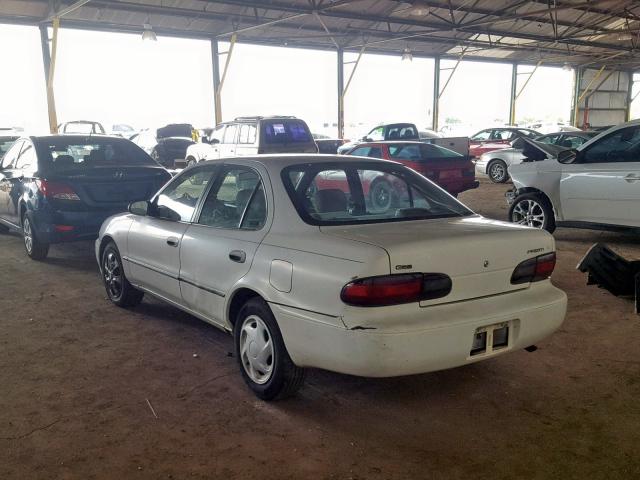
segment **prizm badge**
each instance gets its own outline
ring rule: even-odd
[[[546,249],[542,248],[538,248],[536,249],[532,249],[527,251],[526,253],[529,254],[537,253],[542,252]]]
[[[411,264],[408,264],[404,265],[396,265],[395,268],[397,270],[406,270],[411,269],[413,268]]]

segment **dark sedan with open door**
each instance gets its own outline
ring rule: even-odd
[[[32,258],[39,260],[47,256],[50,244],[76,240],[88,239],[96,237],[102,223],[109,216],[126,210],[129,203],[150,198],[159,188],[171,178],[170,174],[141,149],[128,140],[118,137],[67,135],[46,136],[21,138],[7,151],[0,165],[0,231],[12,228],[22,231],[27,254]]]

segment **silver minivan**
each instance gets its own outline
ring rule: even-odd
[[[302,120],[292,116],[277,116],[263,117],[239,117],[232,121],[221,123],[213,129],[208,137],[203,137],[202,142],[192,145],[186,150],[185,165],[191,165],[204,160],[262,154],[287,153],[318,153],[318,148],[306,123]]]

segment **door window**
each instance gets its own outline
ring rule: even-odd
[[[588,140],[586,138],[577,136],[565,135],[559,144],[561,146],[569,148],[576,148],[580,146]]]
[[[380,141],[384,140],[384,128],[382,127],[378,127],[369,132],[370,133],[366,136],[372,141]]]
[[[582,162],[587,163],[602,163],[625,162],[640,162],[640,126],[633,126],[618,130],[608,135],[585,150],[582,156]]]
[[[491,130],[485,130],[479,132],[472,137],[471,136],[471,140],[476,141],[485,141],[489,139],[491,134]]]
[[[14,168],[18,169],[25,170],[31,167],[35,167],[36,163],[36,158],[35,151],[33,147],[30,143],[25,142],[25,146],[20,154]]]
[[[190,222],[200,199],[206,189],[208,184],[212,177],[214,167],[208,166],[191,170],[177,177],[161,192],[156,201],[156,206],[165,206],[176,212],[180,215],[180,220],[184,222]]]
[[[17,141],[7,152],[3,158],[2,163],[2,169],[13,168],[14,165],[24,141]]]
[[[383,158],[381,148],[377,147],[359,147],[349,154],[351,155],[358,156],[364,156],[374,158]]]
[[[228,125],[224,133],[222,143],[227,144],[235,144],[236,140],[237,125],[235,124],[230,124],[232,125]]]
[[[203,205],[198,223],[216,228],[258,230],[264,226],[266,219],[266,200],[263,185],[257,172],[247,167],[234,167],[227,170],[208,195]]]
[[[559,141],[560,135],[545,135],[545,136],[538,138],[537,141],[547,144],[559,144]]]
[[[513,136],[513,132],[509,130],[494,130],[492,136],[491,134],[491,139],[500,141],[501,140],[509,140]]]
[[[256,137],[256,125],[250,124],[242,124],[239,128],[239,135],[238,144],[254,144]]]

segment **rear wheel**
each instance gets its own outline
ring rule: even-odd
[[[49,249],[49,243],[41,241],[34,227],[33,222],[29,214],[25,213],[23,216],[22,221],[23,239],[27,255],[34,260],[42,260],[47,257]]]
[[[505,183],[508,178],[508,171],[506,163],[501,160],[494,160],[489,163],[488,168],[488,175],[491,181],[495,183]]]
[[[509,212],[509,219],[512,222],[531,227],[546,230],[551,233],[556,229],[554,212],[550,203],[543,195],[535,193],[527,193],[517,197],[511,206]]]
[[[393,200],[393,189],[391,184],[386,180],[375,180],[371,186],[369,194],[371,203],[374,209],[379,210],[388,210],[392,206]]]
[[[138,305],[142,300],[144,293],[132,286],[126,278],[120,254],[114,242],[110,242],[103,251],[101,261],[101,266],[103,281],[109,299],[115,304],[121,307],[130,307]]]
[[[281,334],[276,321],[270,309],[264,300],[256,297],[248,301],[241,309],[234,325],[234,339],[236,356],[244,380],[255,395],[264,400],[273,400],[287,397],[294,394],[303,384],[305,376],[305,370],[296,366],[291,359],[287,351]]]
[[[189,167],[197,164],[197,162],[195,158],[190,156],[186,159],[187,161],[187,167]]]

